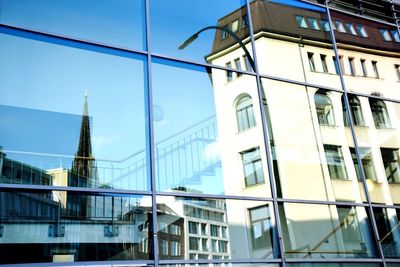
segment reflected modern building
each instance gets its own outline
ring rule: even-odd
[[[267,266],[342,266],[351,267],[400,266],[400,2],[391,0],[224,0],[180,1],[176,0],[98,1],[20,1],[2,0],[0,7],[0,155],[0,265],[75,266]],[[82,111],[82,88],[90,88],[90,99],[85,92]]]

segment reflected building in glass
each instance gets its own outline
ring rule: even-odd
[[[181,1],[177,0],[97,1],[19,1],[3,0],[0,7],[0,165],[0,265],[75,266],[157,266],[162,265],[249,266],[400,266],[400,92],[400,5],[398,1],[374,0],[330,1],[308,0],[224,0]]]

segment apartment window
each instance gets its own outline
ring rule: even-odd
[[[333,59],[332,57],[334,63],[335,71],[336,74],[339,74],[340,72],[339,68],[339,64],[335,56],[333,56]]]
[[[354,27],[351,23],[345,23],[347,29],[349,33],[356,36],[357,34],[357,33]]]
[[[199,243],[200,239],[195,237],[189,237],[189,249],[192,250],[199,250]]]
[[[226,30],[222,30],[221,33],[221,39],[224,39],[228,37],[228,32]],[[224,28],[222,29],[228,29],[229,28],[228,25],[226,25],[222,27]]]
[[[198,234],[198,223],[190,221],[189,222],[189,233],[194,234]]]
[[[386,41],[392,41],[392,38],[388,30],[384,29],[380,29],[379,32],[380,30],[381,35],[385,42]]]
[[[372,65],[374,72],[374,74],[376,78],[379,78],[379,74],[377,65],[377,61],[372,61]]]
[[[383,164],[385,169],[386,177],[389,183],[400,183],[400,169],[399,158],[398,149],[390,148],[381,148],[381,152]]]
[[[211,251],[213,252],[217,252],[217,240],[213,240],[212,238],[211,243]]]
[[[329,97],[324,93],[317,91],[314,97],[314,98],[319,125],[335,125],[333,107],[332,103]]]
[[[251,231],[252,245],[253,249],[262,249],[271,248],[271,231],[272,225],[271,220],[268,209],[268,205],[265,205],[250,209],[249,208]]]
[[[202,250],[204,251],[208,251],[208,244],[207,239],[203,239],[201,240],[202,246]]]
[[[162,239],[160,243],[160,251],[161,255],[168,255],[168,245],[167,241]]]
[[[357,31],[361,37],[366,38],[368,38],[368,35],[364,27],[365,26],[359,25],[356,26]]]
[[[241,21],[241,28],[244,28],[248,26],[248,19],[247,15],[243,15]]]
[[[229,82],[233,80],[233,71],[229,70],[226,71],[227,82]],[[228,68],[232,68],[232,65],[229,61],[227,64],[226,62],[226,67]]]
[[[341,234],[342,234],[343,241],[346,243],[360,243],[363,239],[361,235],[359,224],[355,207],[341,206],[337,206],[338,216]]]
[[[219,252],[222,253],[227,253],[228,251],[227,245],[227,241],[225,241],[219,240],[218,243]]]
[[[241,70],[243,70],[242,67],[241,63],[240,58],[236,58],[234,61],[236,69],[239,70],[243,71]],[[242,75],[243,74],[238,72],[237,75],[238,77]]]
[[[390,223],[389,217],[385,208],[375,207],[373,207],[373,211],[376,221],[377,228],[379,235],[381,239],[380,242],[385,246],[389,245],[394,242],[394,238],[393,233],[395,229],[392,230],[392,226],[391,228]]]
[[[310,68],[311,71],[315,71],[316,70],[315,66],[314,57],[314,53],[309,52],[307,53],[308,59],[308,60]]]
[[[374,123],[377,128],[387,128],[391,127],[389,116],[387,110],[386,105],[383,101],[378,99],[370,98],[369,101],[370,106],[373,117]]]
[[[350,75],[355,76],[355,69],[354,62],[354,58],[350,57],[348,58],[349,64]]]
[[[361,104],[357,96],[348,94],[348,100],[349,102],[351,115],[353,120],[353,124],[356,126],[360,126],[364,125],[364,121],[361,106]],[[344,99],[344,96],[342,96],[343,113],[344,119],[344,123],[345,127],[350,125],[348,118],[347,111]]]
[[[398,31],[396,30],[391,30],[391,33],[393,37],[394,41],[399,43],[400,41],[400,36]]]
[[[253,106],[251,97],[247,95],[245,95],[240,98],[237,103],[236,107],[236,111],[238,130],[240,132],[248,129],[253,127],[257,124],[256,123],[253,110]]]
[[[264,174],[263,172],[261,160],[259,148],[254,148],[254,149],[242,152],[241,153],[242,158],[245,177],[245,182],[246,186],[250,186],[259,184],[264,183]]]
[[[304,17],[302,16],[296,16],[296,20],[299,27],[302,28],[308,28],[308,26]]]
[[[321,54],[320,56],[322,67],[323,72],[327,73],[328,72],[328,68],[326,59],[326,55]]]
[[[321,20],[321,24],[323,31],[328,32],[330,31],[330,26],[328,21],[326,20]]]
[[[365,61],[365,59],[361,59],[360,62],[361,66],[362,74],[364,77],[367,77],[366,59]]]
[[[170,255],[173,256],[180,256],[181,254],[181,243],[176,241],[170,241]]]
[[[340,146],[330,145],[324,145],[325,154],[327,162],[327,165],[331,180],[332,179],[346,179],[348,178],[346,169],[342,154],[341,147]]]
[[[253,71],[253,69],[247,56],[245,55],[243,55],[244,63],[245,61],[246,70],[249,71]]]
[[[218,237],[219,237],[219,231],[220,227],[216,225],[212,225],[214,224],[210,225],[210,230],[211,236]]]
[[[400,81],[400,65],[396,64],[395,63],[394,67],[397,77],[398,81]]]
[[[366,179],[369,179],[373,181],[376,181],[376,176],[373,163],[372,153],[370,149],[371,148],[359,148],[360,158],[361,156],[362,167]],[[355,148],[350,148],[350,150],[354,165],[357,177],[358,180],[361,181],[361,175],[356,153]]]
[[[316,19],[317,18],[309,18],[311,17],[307,18],[307,20],[309,24],[311,29],[316,30],[320,30],[320,28]]]
[[[236,20],[232,22],[231,27],[232,32],[237,32],[239,28],[239,22],[240,21]]]
[[[342,33],[347,33],[347,32],[342,22],[340,21],[335,21],[337,30]]]

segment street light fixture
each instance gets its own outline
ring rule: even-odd
[[[233,37],[237,43],[238,43],[245,53],[248,59],[249,63],[254,71],[255,71],[255,64],[253,59],[249,52],[242,41],[236,33],[229,29],[225,27],[217,26],[209,26],[203,28],[194,34],[192,35],[182,43],[179,47],[180,51],[181,50],[185,48],[195,40],[196,40],[201,32],[211,29],[221,30],[221,31],[226,33]]]

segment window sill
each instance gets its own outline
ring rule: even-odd
[[[250,189],[261,185],[265,185],[265,182],[260,182],[260,183],[249,185],[247,185],[243,188],[246,189]]]

